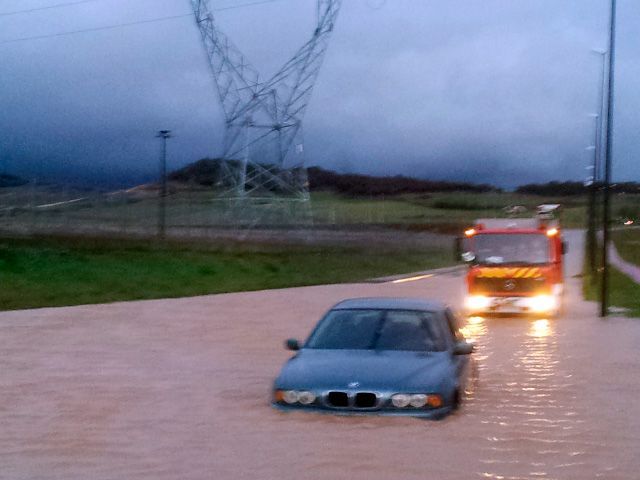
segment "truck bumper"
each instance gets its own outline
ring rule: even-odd
[[[546,295],[524,296],[493,296],[471,295],[466,298],[465,303],[465,311],[467,315],[496,314],[525,314],[551,316],[558,316],[562,308],[562,293],[561,289],[555,289],[554,294]]]

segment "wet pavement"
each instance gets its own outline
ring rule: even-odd
[[[454,272],[402,283],[325,286],[177,299],[0,313],[0,479],[243,479],[247,478],[418,479],[534,479],[637,478],[640,467],[640,354],[640,321],[631,319],[597,319],[597,305],[580,300],[580,279],[569,278],[578,271],[582,255],[580,234],[571,234],[567,313],[559,320],[469,318],[466,327],[468,335],[478,342],[479,381],[471,398],[459,412],[440,422],[391,417],[340,417],[318,414],[278,412],[269,406],[270,383],[290,354],[281,347],[286,337],[304,338],[322,313],[341,298],[353,296],[426,296],[460,303],[463,277]]]

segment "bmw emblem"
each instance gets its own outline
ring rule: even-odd
[[[516,283],[514,280],[510,279],[506,281],[504,285],[505,290],[509,291],[513,291],[516,287]]]
[[[360,385],[360,383],[358,382],[350,382],[348,385],[349,388],[358,388]]]

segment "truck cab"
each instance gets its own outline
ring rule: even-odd
[[[557,316],[561,312],[564,287],[563,256],[566,252],[566,246],[563,241],[559,222],[557,218],[559,205],[540,205],[536,217],[527,219],[478,219],[472,228],[467,229],[462,243],[462,257],[469,265],[466,280],[465,312],[470,315],[478,315],[490,313],[528,314],[550,316]]]

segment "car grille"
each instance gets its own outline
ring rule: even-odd
[[[529,293],[539,291],[545,285],[543,277],[537,278],[476,278],[472,281],[470,290],[472,294],[488,294],[497,293],[514,294]]]
[[[349,406],[349,400],[348,396],[346,392],[339,392],[333,391],[328,394],[327,398],[327,402],[329,406],[341,408],[345,408]]]
[[[377,403],[377,398],[375,394],[366,392],[361,392],[356,394],[355,401],[354,405],[358,408],[374,408]]]
[[[346,392],[340,391],[330,391],[325,398],[326,403],[329,407],[338,408],[371,409],[376,408],[378,404],[378,398],[376,394],[371,392],[360,392],[350,395]]]

